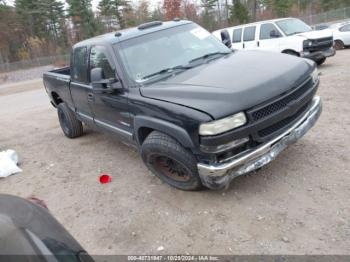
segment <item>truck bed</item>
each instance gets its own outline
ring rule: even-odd
[[[68,106],[73,106],[73,103],[70,92],[70,67],[62,67],[64,68],[55,69],[50,71],[43,74],[43,80],[45,88],[51,100],[51,102],[55,107],[61,101],[57,99],[58,97],[62,100],[66,102]]]
[[[59,74],[66,75],[70,76],[70,67],[68,66],[69,67],[57,68],[59,69],[54,69],[48,72]]]

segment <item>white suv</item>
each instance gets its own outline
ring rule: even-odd
[[[344,22],[346,23],[342,23],[334,24],[329,27],[333,32],[334,40],[336,49],[342,49],[345,47],[350,47],[350,22]]]
[[[333,35],[331,30],[313,31],[310,26],[298,19],[292,18],[285,18],[281,19],[278,19],[237,26],[214,31],[213,35],[226,44],[234,49],[255,50],[264,50],[284,53],[312,59],[319,65],[325,62],[326,57],[333,56],[335,55],[335,50],[333,47]]]

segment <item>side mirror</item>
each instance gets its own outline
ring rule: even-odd
[[[279,38],[280,36],[280,35],[276,30],[272,30],[271,32],[270,30],[270,37],[273,38]]]
[[[232,42],[228,31],[226,30],[222,30],[221,33],[221,37],[223,44],[224,44],[229,48],[233,47],[232,46]]]
[[[93,90],[95,91],[104,92],[113,92],[114,90],[118,90],[122,89],[122,86],[120,82],[116,79],[105,79],[104,76],[103,69],[101,68],[93,68],[90,73],[90,77]]]
[[[98,88],[103,88],[103,84],[102,81],[104,80],[103,77],[103,69],[101,68],[94,68],[91,70],[90,77],[93,89]]]

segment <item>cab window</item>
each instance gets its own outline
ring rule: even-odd
[[[107,57],[107,51],[105,47],[103,46],[94,46],[91,48],[90,55],[90,70],[94,68],[102,68],[104,76],[104,79],[114,79],[115,77],[115,71]]]
[[[243,41],[247,42],[245,41],[251,41],[255,40],[255,36],[256,26],[250,26],[252,27],[247,27],[244,29],[243,40]]]
[[[72,71],[72,80],[77,81],[75,82],[87,83],[87,48],[85,47],[78,47],[74,49],[73,54],[73,59],[72,64],[73,62]]]
[[[281,36],[281,35],[275,25],[274,25],[270,23],[265,23],[267,24],[262,24],[260,28],[260,39],[262,40],[275,38],[277,37],[271,37],[271,32],[275,31],[276,36]]]
[[[241,42],[242,36],[242,28],[238,28],[240,29],[236,29],[233,31],[233,35],[232,42],[235,43]]]

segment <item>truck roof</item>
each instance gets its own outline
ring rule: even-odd
[[[90,38],[77,43],[72,47],[75,48],[81,46],[91,45],[101,43],[106,43],[113,44],[124,41],[129,39],[139,37],[151,33],[183,25],[192,23],[191,21],[183,20],[173,20],[175,21],[159,22],[152,22],[140,25],[141,26],[126,29],[115,32],[105,34]]]

